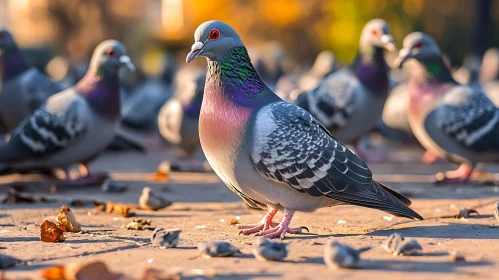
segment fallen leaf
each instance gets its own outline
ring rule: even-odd
[[[459,253],[454,251],[455,252],[451,252],[450,255],[451,260],[455,262],[466,262],[466,258],[464,257],[465,256]]]
[[[58,228],[56,224],[47,220],[45,220],[43,224],[40,227],[40,235],[41,241],[46,242],[51,242],[55,243],[56,242],[60,242],[64,241],[64,237],[63,232],[64,231],[59,228]]]
[[[169,173],[171,172],[171,167],[169,163],[167,162],[162,162],[158,167],[157,173],[153,176],[153,180],[158,181],[167,181],[169,177]]]
[[[70,209],[70,208],[64,205],[60,208],[60,211],[58,217],[57,215],[56,221],[60,224],[69,232],[79,232],[81,231],[81,227],[79,223],[78,223],[74,214]]]
[[[232,218],[229,223],[230,225],[234,225],[239,224],[239,222],[236,218]]]
[[[94,262],[81,264],[72,263],[65,266],[56,266],[45,269],[41,271],[42,277],[48,280],[92,280],[96,279],[115,280],[123,280],[127,279],[123,275],[114,273],[109,271],[107,267],[103,262],[99,261]]]
[[[135,218],[131,221],[138,223],[142,225],[151,225],[151,219],[139,218]]]
[[[104,211],[108,214],[115,213],[122,215],[124,217],[128,217],[135,216],[135,213],[130,210],[134,207],[136,206],[132,205],[128,205],[120,203],[116,203],[111,201],[102,202],[98,201],[93,201],[93,203],[99,211]]]
[[[126,228],[128,230],[144,230],[144,226],[141,224],[136,222],[132,222],[128,224],[127,223]]]

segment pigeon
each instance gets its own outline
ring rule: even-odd
[[[480,73],[480,81],[483,85],[483,88],[487,95],[494,104],[499,107],[499,48],[491,48],[485,52]]]
[[[478,163],[499,162],[499,111],[481,90],[468,86],[458,84],[453,78],[450,71],[443,62],[442,55],[437,43],[429,36],[420,32],[415,32],[406,36],[399,54],[397,64],[401,67],[408,61],[410,69],[409,93],[410,97],[409,114],[409,121],[416,138],[425,149],[438,157],[461,165],[457,170],[437,174],[436,178],[438,183],[464,183],[469,180],[473,170]]]
[[[122,113],[123,119],[122,121],[124,126],[140,130],[151,130],[157,128],[157,120],[159,111],[165,102],[172,97],[173,91],[173,77],[175,72],[174,67],[174,63],[172,59],[166,61],[162,74],[157,78],[148,79],[140,85],[134,90],[123,104]]]
[[[269,239],[261,238],[256,241],[252,250],[253,253],[256,258],[263,261],[269,260],[270,261],[279,261],[287,257],[288,252],[287,249],[287,244],[280,242],[274,242],[267,240]]]
[[[153,246],[159,246],[163,248],[176,248],[179,242],[179,236],[181,232],[181,230],[177,229],[173,229],[167,230],[163,228],[156,228],[152,234],[151,238],[151,242]]]
[[[6,29],[0,29],[0,132],[8,134],[11,134],[14,130],[24,119],[30,115],[44,103],[48,97],[62,90],[62,87],[35,68],[28,64],[22,55],[11,34]]]
[[[147,186],[143,188],[141,196],[139,198],[138,202],[141,209],[150,210],[156,211],[170,206],[172,205],[172,202],[160,196],[159,196],[152,191],[151,188]]]
[[[72,181],[72,183],[83,184],[89,184],[101,176],[92,176],[88,173],[87,164],[106,148],[112,140],[120,121],[120,107],[118,70],[124,66],[133,69],[133,65],[123,44],[114,40],[107,40],[97,46],[91,60],[91,64],[88,72],[75,86],[51,96],[44,105],[29,116],[15,129],[9,141],[4,145],[0,147],[0,168],[8,167],[18,170],[42,168],[63,168],[66,172],[70,166],[76,163],[80,164],[86,174],[81,178]]]
[[[399,139],[408,140],[414,138],[409,122],[407,113],[409,104],[408,83],[404,82],[393,88],[385,103],[382,114],[382,118],[381,133],[391,139]]]
[[[177,157],[189,160],[190,164],[187,171],[205,171],[202,163],[198,163],[195,157],[196,152],[200,147],[198,128],[199,117],[204,90],[205,81],[206,77],[205,73],[194,73],[191,71],[181,71],[177,76],[178,81],[175,95],[163,105],[158,116],[158,125],[161,135],[171,144],[175,145],[177,149]],[[173,169],[183,169],[178,166],[172,166]]]
[[[199,124],[199,134],[202,148],[210,165],[223,182],[252,208],[269,209],[262,222],[252,225],[238,225],[244,235],[256,233],[267,238],[279,237],[283,239],[286,233],[301,233],[303,228],[289,228],[290,223],[295,211],[312,212],[319,208],[344,204],[351,204],[383,210],[399,216],[422,219],[420,215],[408,207],[410,200],[372,179],[372,173],[364,162],[346,146],[332,136],[324,126],[305,110],[295,105],[282,100],[264,84],[254,69],[245,47],[239,36],[234,29],[225,23],[218,21],[209,21],[200,25],[195,32],[195,42],[186,58],[187,63],[199,56],[207,57],[207,77]],[[271,229],[272,221],[278,210],[284,210],[284,216],[281,222]]]
[[[380,155],[369,154],[361,144],[361,138],[370,132],[376,125],[382,114],[383,107],[388,96],[390,83],[388,75],[389,69],[385,60],[383,50],[395,51],[396,48],[391,35],[389,26],[383,19],[373,19],[366,24],[361,34],[359,50],[355,59],[351,65],[324,78],[315,89],[300,95],[295,104],[307,110],[318,120],[339,140],[345,143],[356,145],[357,152],[361,157],[370,161],[379,161]]]
[[[357,250],[331,239],[325,247],[324,254],[324,260],[327,266],[334,269],[343,268],[356,268],[360,259],[360,254],[366,251],[371,249],[370,247],[364,248]]]
[[[225,242],[202,242],[198,244],[198,249],[202,256],[207,257],[228,257],[233,256],[237,253],[241,253],[239,249],[229,243]]]
[[[395,233],[390,235],[386,242],[383,243],[381,247],[386,251],[394,256],[402,255],[407,256],[414,255],[420,252],[422,249],[421,245],[415,239],[409,238],[404,238],[400,233]]]

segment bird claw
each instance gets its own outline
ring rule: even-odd
[[[306,230],[308,234],[310,232],[308,228],[304,226],[302,226],[298,227],[302,230]]]

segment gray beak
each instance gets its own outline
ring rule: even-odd
[[[122,55],[124,56],[120,56],[119,59],[120,64],[128,68],[130,71],[135,72],[136,69],[134,65],[131,61],[130,57],[126,55]]]
[[[395,45],[393,37],[390,35],[385,34],[380,37],[380,39],[382,43],[384,48],[391,52],[395,52],[397,49],[396,45]]]
[[[192,45],[191,50],[191,52],[189,52],[186,58],[186,63],[188,63],[190,62],[200,55],[204,46],[204,43],[200,42],[196,42]]]
[[[394,63],[396,67],[401,68],[402,68],[403,64],[409,59],[413,57],[410,51],[410,50],[405,49],[401,49],[399,52],[399,54]]]

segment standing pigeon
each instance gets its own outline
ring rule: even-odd
[[[29,65],[24,58],[10,33],[4,29],[0,29],[0,132],[9,134],[28,116],[42,105],[49,96],[62,90],[62,87],[50,79],[35,68]]]
[[[244,234],[258,233],[259,236],[284,238],[286,233],[301,233],[302,228],[289,228],[290,223],[295,211],[312,212],[319,208],[344,204],[351,204],[383,210],[399,216],[422,219],[422,217],[407,206],[411,203],[407,198],[373,180],[371,172],[363,161],[354,153],[331,135],[324,126],[303,109],[282,100],[263,83],[253,67],[244,44],[231,26],[219,21],[209,21],[200,25],[194,34],[195,42],[186,59],[187,63],[199,56],[205,56],[208,62],[206,83],[199,124],[199,132],[201,144],[208,161],[216,173],[227,186],[253,208],[269,209],[262,222],[252,225],[238,225]],[[284,210],[284,217],[276,227],[272,228],[272,220],[278,210]]]
[[[0,168],[7,167],[17,170],[44,168],[62,168],[66,170],[74,163],[80,163],[88,176],[81,179],[78,183],[88,183],[97,180],[89,175],[86,165],[109,145],[114,136],[120,120],[120,106],[118,70],[123,66],[133,69],[133,65],[126,54],[126,50],[123,44],[114,40],[107,40],[98,45],[92,57],[90,67],[86,75],[73,87],[51,96],[43,107],[37,110],[17,127],[9,141],[5,145],[0,147]]]
[[[389,80],[388,76],[389,68],[385,61],[383,50],[385,48],[392,52],[396,50],[390,31],[389,25],[383,19],[373,19],[367,23],[363,29],[360,39],[359,51],[354,61],[350,66],[328,76],[313,90],[300,95],[296,101],[297,105],[307,110],[341,141],[356,144],[357,151],[361,157],[370,160],[377,161],[380,156],[370,155],[365,152],[359,141],[363,136],[370,132],[380,119],[385,101],[389,92]]]
[[[496,106],[499,107],[499,48],[492,48],[487,50],[484,55],[480,73],[480,81],[483,85],[483,88],[487,95]]]
[[[169,100],[165,103],[160,111],[158,118],[158,124],[160,132],[167,141],[177,147],[178,154],[179,158],[184,158],[189,160],[190,164],[188,171],[205,171],[202,164],[197,162],[194,155],[200,146],[198,127],[199,117],[203,96],[206,76],[205,73],[194,73],[191,71],[181,71],[177,76],[178,81],[174,97]]]
[[[412,64],[409,85],[410,102],[409,109],[409,122],[414,133],[421,145],[434,155],[460,165],[459,169],[441,174],[437,174],[437,181],[445,183],[462,183],[468,181],[477,163],[482,162],[499,162],[499,111],[481,90],[468,86],[459,85],[452,77],[450,72],[443,62],[441,51],[435,41],[427,35],[419,32],[415,32],[406,36],[398,58],[398,63],[400,67],[407,61],[411,60]]]

